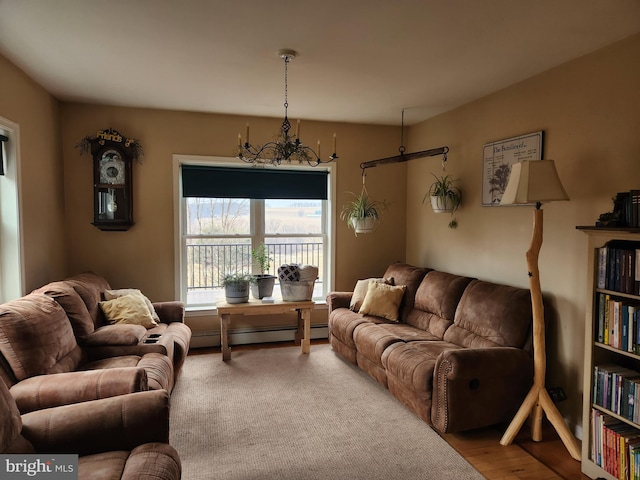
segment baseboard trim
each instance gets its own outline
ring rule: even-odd
[[[237,330],[229,333],[229,345],[239,345],[263,343],[269,343],[295,340],[296,328],[290,328],[284,327],[273,329],[273,328],[262,330]],[[205,330],[203,331],[193,331],[190,344],[190,348],[196,348],[215,347],[220,346],[220,331]],[[322,325],[318,326],[311,326],[310,339],[324,339],[328,338],[328,327]]]

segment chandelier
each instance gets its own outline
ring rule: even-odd
[[[328,163],[338,158],[336,151],[336,134],[333,135],[333,152],[326,160],[322,160],[320,153],[320,140],[317,144],[317,151],[302,143],[299,137],[300,121],[297,121],[295,134],[290,135],[291,125],[287,117],[288,103],[288,63],[295,58],[297,51],[283,49],[277,53],[284,61],[284,86],[285,100],[284,104],[285,114],[283,123],[276,135],[275,140],[261,145],[251,145],[249,138],[249,123],[246,127],[246,137],[243,143],[241,134],[238,134],[238,149],[237,158],[247,163],[258,164],[270,164],[276,166],[284,162],[306,163],[311,166],[316,166],[322,163]]]

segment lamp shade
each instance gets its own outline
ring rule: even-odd
[[[553,201],[570,200],[561,183],[553,160],[536,160],[534,161],[523,161],[512,165],[509,179],[504,193],[501,199],[501,205],[543,203]]]

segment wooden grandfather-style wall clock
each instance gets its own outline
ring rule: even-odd
[[[89,145],[93,159],[94,209],[94,216],[92,224],[101,230],[110,231],[127,231],[133,224],[132,171],[132,160],[140,155],[141,148],[136,140],[128,139],[113,129],[99,131],[95,138],[86,137],[78,146],[87,151]]]

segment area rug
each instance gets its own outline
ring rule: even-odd
[[[386,390],[357,368],[338,357],[329,345],[312,346],[310,355],[302,355],[298,346],[233,352],[231,360],[225,363],[219,354],[189,355],[171,397],[171,443],[177,450],[182,460],[184,480],[288,480],[457,479],[484,479],[481,475],[434,431],[401,404]]]

